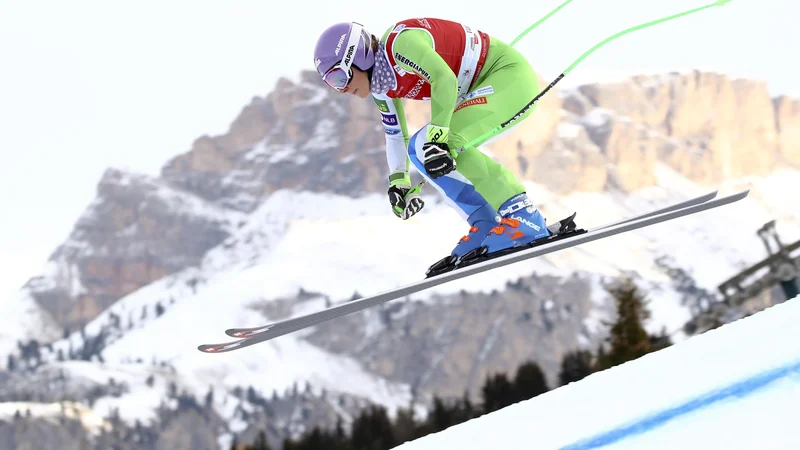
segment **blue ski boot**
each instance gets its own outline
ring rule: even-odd
[[[557,232],[549,230],[543,217],[525,193],[521,193],[504,202],[500,208],[501,219],[499,224],[491,230],[479,247],[462,256],[462,259],[465,263],[497,253],[527,245],[537,240],[546,238]]]
[[[485,205],[473,213],[468,219],[470,226],[468,233],[459,240],[451,254],[430,266],[426,273],[427,277],[435,276],[453,269],[456,265],[462,256],[480,247],[490,231],[498,225],[500,218],[489,204]]]

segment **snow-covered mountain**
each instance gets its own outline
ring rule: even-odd
[[[368,401],[394,408],[415,401],[422,408],[431,394],[456,395],[479,384],[487,372],[510,369],[526,358],[537,359],[551,377],[564,351],[595,345],[604,335],[611,305],[602,289],[604,281],[630,272],[647,292],[654,318],[648,325],[655,332],[665,327],[679,341],[692,301],[667,274],[666,267],[680,267],[700,289],[712,295],[720,282],[767,255],[754,233],[764,222],[775,219],[786,242],[800,238],[800,222],[790,196],[800,189],[800,172],[785,164],[707,184],[715,166],[706,166],[699,181],[687,161],[707,165],[719,145],[713,132],[674,137],[654,122],[652,110],[641,120],[595,104],[605,91],[592,85],[550,101],[558,121],[532,144],[516,131],[493,144],[490,151],[501,159],[511,157],[503,142],[516,143],[518,170],[527,181],[528,191],[548,218],[556,219],[576,211],[579,226],[589,228],[719,188],[722,194],[750,187],[750,196],[742,202],[453,282],[386,305],[234,353],[207,356],[196,351],[196,345],[230,339],[221,332],[228,327],[258,325],[418,280],[428,265],[447,254],[467,227],[431,190],[425,192],[426,208],[411,220],[402,222],[389,213],[384,191],[381,131],[363,104],[325,94],[309,82],[273,94],[246,107],[226,137],[198,139],[192,151],[168,163],[159,179],[109,169],[98,187],[98,197],[81,218],[69,240],[55,252],[43,274],[31,280],[16,299],[3,303],[0,355],[12,355],[17,370],[0,372],[0,400],[51,404],[65,399],[90,402],[88,410],[98,417],[118,419],[132,428],[152,421],[182,424],[181,412],[200,411],[206,435],[191,435],[199,442],[226,445],[235,433],[245,437],[268,416],[272,440],[317,424],[329,424],[338,415],[347,419]],[[308,121],[323,108],[349,111],[350,122]],[[630,84],[646,93],[645,106],[662,84],[637,80]],[[729,173],[738,162],[734,146],[724,147]],[[793,150],[782,143],[764,158],[791,155]],[[539,179],[543,167],[553,167],[557,174]],[[698,149],[694,161],[688,140]],[[680,83],[672,76],[659,83]]]

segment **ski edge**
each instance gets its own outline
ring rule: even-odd
[[[516,262],[540,256],[559,250],[615,235],[733,203],[747,197],[749,189],[731,195],[691,206],[629,222],[619,223],[612,229],[600,227],[570,239],[561,240],[539,247],[506,255],[436,277],[418,282],[413,285],[399,288],[369,297],[338,305],[307,315],[272,324],[264,327],[257,327],[265,330],[255,335],[235,341],[216,344],[204,344],[197,347],[199,351],[206,353],[224,353],[240,349],[282,336],[329,320],[356,312],[381,303],[387,302],[408,294],[392,295],[399,291],[407,290],[413,286],[426,285],[414,292],[470,275],[477,272],[483,272]],[[339,310],[344,312],[331,316],[330,312]],[[379,300],[388,296],[392,298]],[[272,328],[276,329],[270,334]]]
[[[637,215],[601,226],[590,230],[590,231],[595,232],[608,228],[617,226],[634,221],[643,219],[663,214],[696,205],[705,203],[714,199],[718,194],[718,190],[715,190],[708,193],[679,202],[660,208],[652,210],[649,212]]]

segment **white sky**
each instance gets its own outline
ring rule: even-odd
[[[105,168],[112,166],[155,174],[170,157],[188,150],[197,136],[221,134],[252,97],[268,94],[279,76],[295,77],[301,69],[312,69],[312,51],[318,33],[331,22],[358,20],[376,35],[397,20],[421,15],[463,21],[508,42],[561,2],[557,0],[491,2],[442,0],[399,5],[375,1],[322,2],[315,0],[282,3],[278,8],[276,1],[140,0],[133,2],[0,0],[0,209],[0,301],[38,271],[53,249],[68,235],[77,217],[94,196],[95,186]],[[559,86],[641,72],[704,69],[767,80],[771,94],[800,93],[800,80],[789,42],[800,42],[796,18],[800,9],[788,0],[733,0],[730,4],[630,34],[601,48],[575,69]],[[548,80],[555,76],[592,45],[621,29],[704,4],[711,0],[576,0],[516,45]]]

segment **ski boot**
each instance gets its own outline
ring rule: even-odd
[[[485,238],[493,228],[495,228],[499,222],[500,218],[488,204],[472,214],[468,220],[470,227],[468,233],[459,240],[451,254],[443,258],[432,265],[426,270],[426,279],[454,269],[463,255],[472,251],[482,245]]]
[[[500,207],[501,218],[500,223],[491,230],[480,246],[463,255],[460,259],[456,268],[474,264],[492,258],[515,252],[521,249],[533,247],[573,233],[576,227],[574,220],[576,213],[549,226],[546,225],[546,221],[525,193],[512,197]]]

